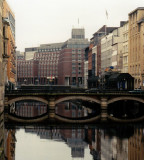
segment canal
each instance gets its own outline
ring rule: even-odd
[[[40,160],[40,159],[44,160],[48,159],[53,160],[59,159],[60,160],[66,159],[65,160],[144,160],[144,127],[143,123],[125,123],[123,124],[117,123],[99,124],[101,123],[91,124],[72,125],[68,124],[49,124],[45,123],[37,124],[28,124],[12,123],[8,122],[4,123],[3,114],[0,114],[0,121],[0,160]],[[62,116],[73,118],[78,117],[85,117],[89,115],[95,115],[99,114],[99,106],[95,107],[91,107],[95,104],[85,103],[78,101],[68,101],[60,103],[56,107],[56,113]],[[15,115],[20,117],[27,118],[39,116],[45,114],[47,109],[46,105],[41,102],[31,101],[19,101],[12,105],[10,112]],[[139,107],[133,107],[131,115],[136,116],[138,113]],[[128,114],[126,115],[127,112],[123,112],[121,117],[125,118]]]

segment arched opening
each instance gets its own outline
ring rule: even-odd
[[[139,118],[143,116],[144,116],[144,104],[141,102],[134,100],[120,100],[109,104],[108,107],[108,115],[112,117],[115,117],[121,119],[134,119]]]
[[[47,114],[47,104],[43,103],[44,102],[33,100],[29,100],[29,99],[27,100],[22,100],[11,103],[8,106],[8,113],[12,116],[19,118],[26,119],[31,119],[40,117],[46,114]]]
[[[80,120],[87,119],[98,116],[99,114],[100,116],[100,104],[95,102],[86,100],[78,99],[69,99],[71,100],[67,100],[57,103],[56,106],[55,111],[56,115],[70,119],[78,119]]]

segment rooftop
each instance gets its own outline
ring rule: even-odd
[[[137,11],[140,10],[144,10],[144,7],[139,7],[129,13],[128,15],[132,14]]]

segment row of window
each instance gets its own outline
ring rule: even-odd
[[[59,52],[54,52],[52,53],[36,53],[35,52],[34,57],[52,57],[50,56],[55,57],[59,57]]]
[[[46,48],[44,49],[38,49],[38,52],[48,52],[57,51],[61,51],[61,48]]]

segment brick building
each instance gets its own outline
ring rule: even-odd
[[[18,86],[24,84],[37,84],[38,72],[38,63],[39,65],[38,61],[34,60],[25,60],[25,58],[24,54],[20,53],[22,54],[17,53],[17,84]]]
[[[23,57],[22,55],[18,55],[17,58],[17,69],[18,73],[17,76],[18,85],[25,84],[33,84],[37,85],[42,84],[40,85],[53,84],[57,84],[58,72],[58,66],[59,54],[61,50],[62,43],[55,43],[53,44],[44,44],[39,46],[41,47],[26,48]]]
[[[61,50],[59,58],[58,71],[58,84],[61,85],[82,86],[81,87],[84,85],[84,59],[85,49],[89,44],[88,39],[85,39],[85,33],[84,29],[72,29],[72,33],[71,38],[64,43]]]

